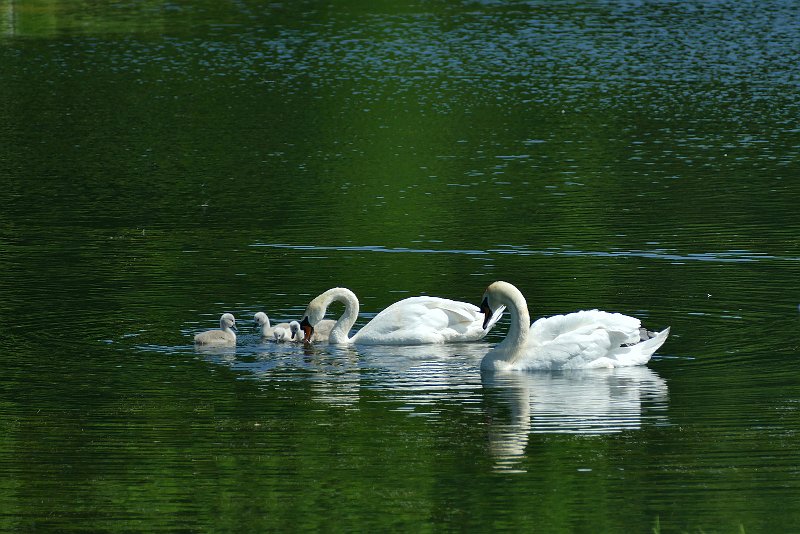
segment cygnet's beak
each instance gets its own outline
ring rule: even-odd
[[[309,343],[313,334],[314,330],[313,326],[309,323],[308,316],[305,316],[300,323],[300,326],[304,333],[304,342]]]

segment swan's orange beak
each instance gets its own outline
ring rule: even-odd
[[[300,324],[301,328],[304,333],[304,342],[309,343],[313,334],[314,330],[309,321],[307,316],[303,318]]]
[[[484,297],[484,298],[480,305],[480,310],[484,315],[483,329],[485,330],[493,314],[488,302],[488,297]]]

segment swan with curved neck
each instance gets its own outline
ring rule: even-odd
[[[520,291],[510,283],[499,281],[491,284],[484,293],[480,307],[487,321],[493,316],[493,311],[503,306],[508,307],[511,317],[511,322],[505,339],[486,354],[481,363],[481,369],[489,371],[514,370],[538,370],[621,367],[645,364],[656,350],[664,343],[669,333],[669,327],[657,333],[648,332],[641,327],[640,320],[626,315],[595,310],[583,311],[540,319],[531,325],[526,300]]]
[[[337,287],[324,292],[310,302],[300,323],[307,341],[311,340],[317,324],[321,322],[329,306],[334,302],[344,303],[344,312],[331,328],[328,341],[332,344],[382,344],[405,345],[435,344],[478,340],[485,336],[504,312],[499,308],[489,320],[484,321],[479,308],[471,304],[437,297],[426,296],[412,297],[396,302],[382,311],[352,337],[348,334],[355,323],[359,312],[359,302],[355,294],[347,288]]]
[[[236,344],[236,332],[235,319],[233,315],[229,313],[224,313],[220,319],[220,330],[211,330],[200,333],[194,336],[194,342],[198,345],[205,345],[228,346]]]

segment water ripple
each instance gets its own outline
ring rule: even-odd
[[[746,250],[732,250],[719,252],[681,253],[674,249],[624,250],[612,250],[602,251],[582,250],[570,247],[539,249],[530,248],[525,246],[505,245],[485,250],[465,249],[435,249],[425,248],[391,247],[376,245],[358,246],[354,245],[338,246],[300,245],[281,243],[254,243],[250,247],[273,248],[306,251],[366,252],[387,253],[429,254],[482,255],[557,256],[627,257],[636,257],[670,261],[674,263],[692,262],[742,263],[765,262],[800,262],[800,257],[776,255]]]

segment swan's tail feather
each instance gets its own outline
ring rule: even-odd
[[[655,331],[650,331],[643,327],[639,329],[640,341],[646,341],[650,339],[655,337],[660,333]]]
[[[650,336],[651,332],[647,332],[648,338],[638,343],[620,346],[618,349],[611,351],[610,355],[614,356],[618,362],[618,366],[623,366],[642,365],[648,362],[653,354],[665,343],[671,329],[668,327],[660,332],[655,332]]]
[[[644,350],[649,351],[651,355],[663,345],[669,335],[670,327],[668,327],[660,332],[654,332],[646,331],[648,338],[637,344]]]

